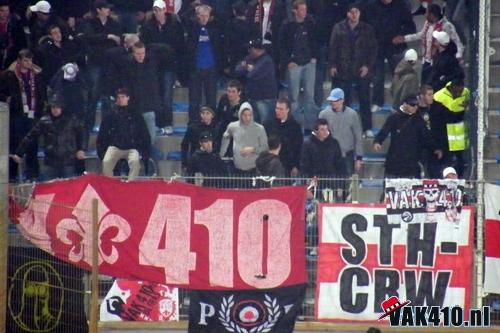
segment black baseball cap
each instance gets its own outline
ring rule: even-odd
[[[263,44],[261,39],[255,39],[248,42],[247,47],[249,48],[264,49]]]

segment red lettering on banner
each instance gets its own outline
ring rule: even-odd
[[[257,288],[270,288],[277,287],[287,279],[291,271],[290,246],[290,239],[291,215],[288,206],[283,202],[276,200],[260,200],[247,205],[241,213],[239,220],[238,243],[238,266],[241,277],[246,283]],[[263,242],[264,232],[263,227],[265,214],[267,215],[268,235],[268,253],[263,256]],[[268,270],[267,275],[263,274],[263,266],[267,266]],[[267,263],[263,264],[262,259],[267,257]]]
[[[206,209],[199,211],[195,211],[195,224],[205,225],[209,233],[209,272],[210,284],[225,287],[233,287],[233,200],[218,200]]]
[[[304,217],[305,187],[288,187],[245,191],[209,189],[181,183],[167,183],[159,181],[123,183],[114,179],[92,175],[87,175],[75,179],[36,185],[27,208],[19,215],[19,230],[36,245],[61,259],[90,270],[92,259],[92,203],[96,198],[98,203],[99,243],[99,273],[129,279],[144,280],[194,289],[258,289],[298,284],[306,281],[304,238]]]
[[[165,268],[165,284],[185,284],[189,283],[189,271],[195,269],[195,264],[196,254],[190,251],[190,236],[191,226],[190,221],[191,205],[191,201],[189,197],[174,195],[159,195],[143,236],[139,245],[139,263],[142,265],[148,265]],[[165,230],[165,239],[162,249],[161,242]]]

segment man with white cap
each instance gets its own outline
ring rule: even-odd
[[[30,31],[30,38],[31,48],[35,48],[39,43],[40,39],[47,34],[47,30],[49,27],[54,25],[60,27],[64,37],[68,33],[68,28],[64,20],[55,14],[52,10],[51,4],[45,0],[41,0],[34,5],[29,7],[27,11],[27,16],[30,21],[29,25]],[[32,13],[36,14],[33,17]]]
[[[48,94],[49,98],[55,95],[59,96],[66,106],[65,111],[68,113],[74,114],[82,118],[85,116],[86,95],[87,90],[85,82],[77,64],[75,63],[67,63],[58,70],[49,83]]]
[[[360,118],[357,112],[344,104],[344,91],[339,88],[334,88],[326,100],[330,102],[330,105],[319,113],[319,118],[327,120],[328,124],[329,130],[333,138],[339,142],[343,159],[345,166],[346,176],[351,176],[354,172],[358,173],[361,169],[362,165],[363,150],[362,141],[362,130]]]
[[[161,94],[162,98],[163,110],[157,116],[160,127],[164,128],[165,134],[172,134],[173,130],[172,125],[172,121],[173,89],[175,81],[175,75],[179,70],[182,59],[182,53],[185,49],[184,34],[184,30],[181,24],[174,14],[167,12],[166,4],[164,0],[155,0],[153,4],[153,15],[140,27],[140,38],[148,48],[153,45],[168,48],[169,54],[168,61],[162,62],[162,70],[161,78],[163,82]]]
[[[458,179],[458,175],[456,171],[453,167],[447,167],[442,171],[443,179]]]
[[[455,43],[450,38],[447,32],[443,31],[434,31],[433,36],[436,40],[438,44],[438,52],[434,57],[431,69],[427,82],[427,84],[431,85],[436,92],[441,89],[454,78],[462,73],[462,69],[456,57],[457,47]]]
[[[405,52],[404,57],[398,64],[394,72],[391,89],[391,93],[393,98],[392,110],[398,110],[404,98],[409,95],[414,95],[418,93],[419,89],[419,80],[415,65],[418,58],[417,52],[413,49],[410,49]]]

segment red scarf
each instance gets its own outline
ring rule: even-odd
[[[35,75],[32,69],[28,70],[26,74],[27,74],[30,92],[30,96],[31,98],[32,99],[28,100],[28,96],[25,91],[24,90],[24,84],[22,75],[21,70],[21,66],[20,62],[16,63],[15,73],[19,83],[20,87],[21,94],[26,94],[26,103],[30,103],[27,105],[29,110],[35,111],[36,100],[36,96]],[[24,104],[23,107],[24,109]]]
[[[430,27],[430,25],[428,21],[426,21],[424,25],[422,39],[422,43],[425,51],[426,48],[427,42],[427,32]],[[442,31],[444,23],[442,19],[437,22],[434,25],[433,31]],[[433,40],[432,45],[434,49],[437,49],[438,45],[438,44],[434,37]],[[431,51],[431,56],[433,56],[435,52],[436,51]]]

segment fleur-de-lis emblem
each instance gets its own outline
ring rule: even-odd
[[[99,265],[104,261],[107,263],[112,264],[118,260],[119,256],[117,249],[113,244],[122,242],[129,238],[131,231],[129,223],[123,218],[116,214],[111,214],[109,209],[92,186],[88,184],[79,201],[72,212],[73,218],[67,218],[63,219],[57,224],[56,231],[57,238],[65,244],[72,245],[71,249],[68,255],[69,260],[76,263],[82,260],[91,266],[92,262],[92,200],[98,199],[98,210],[99,230],[98,234],[99,256]],[[115,235],[106,239],[107,242],[103,242],[103,233]],[[110,229],[116,229],[116,233],[105,233]],[[109,254],[104,252],[103,247],[110,250]]]

